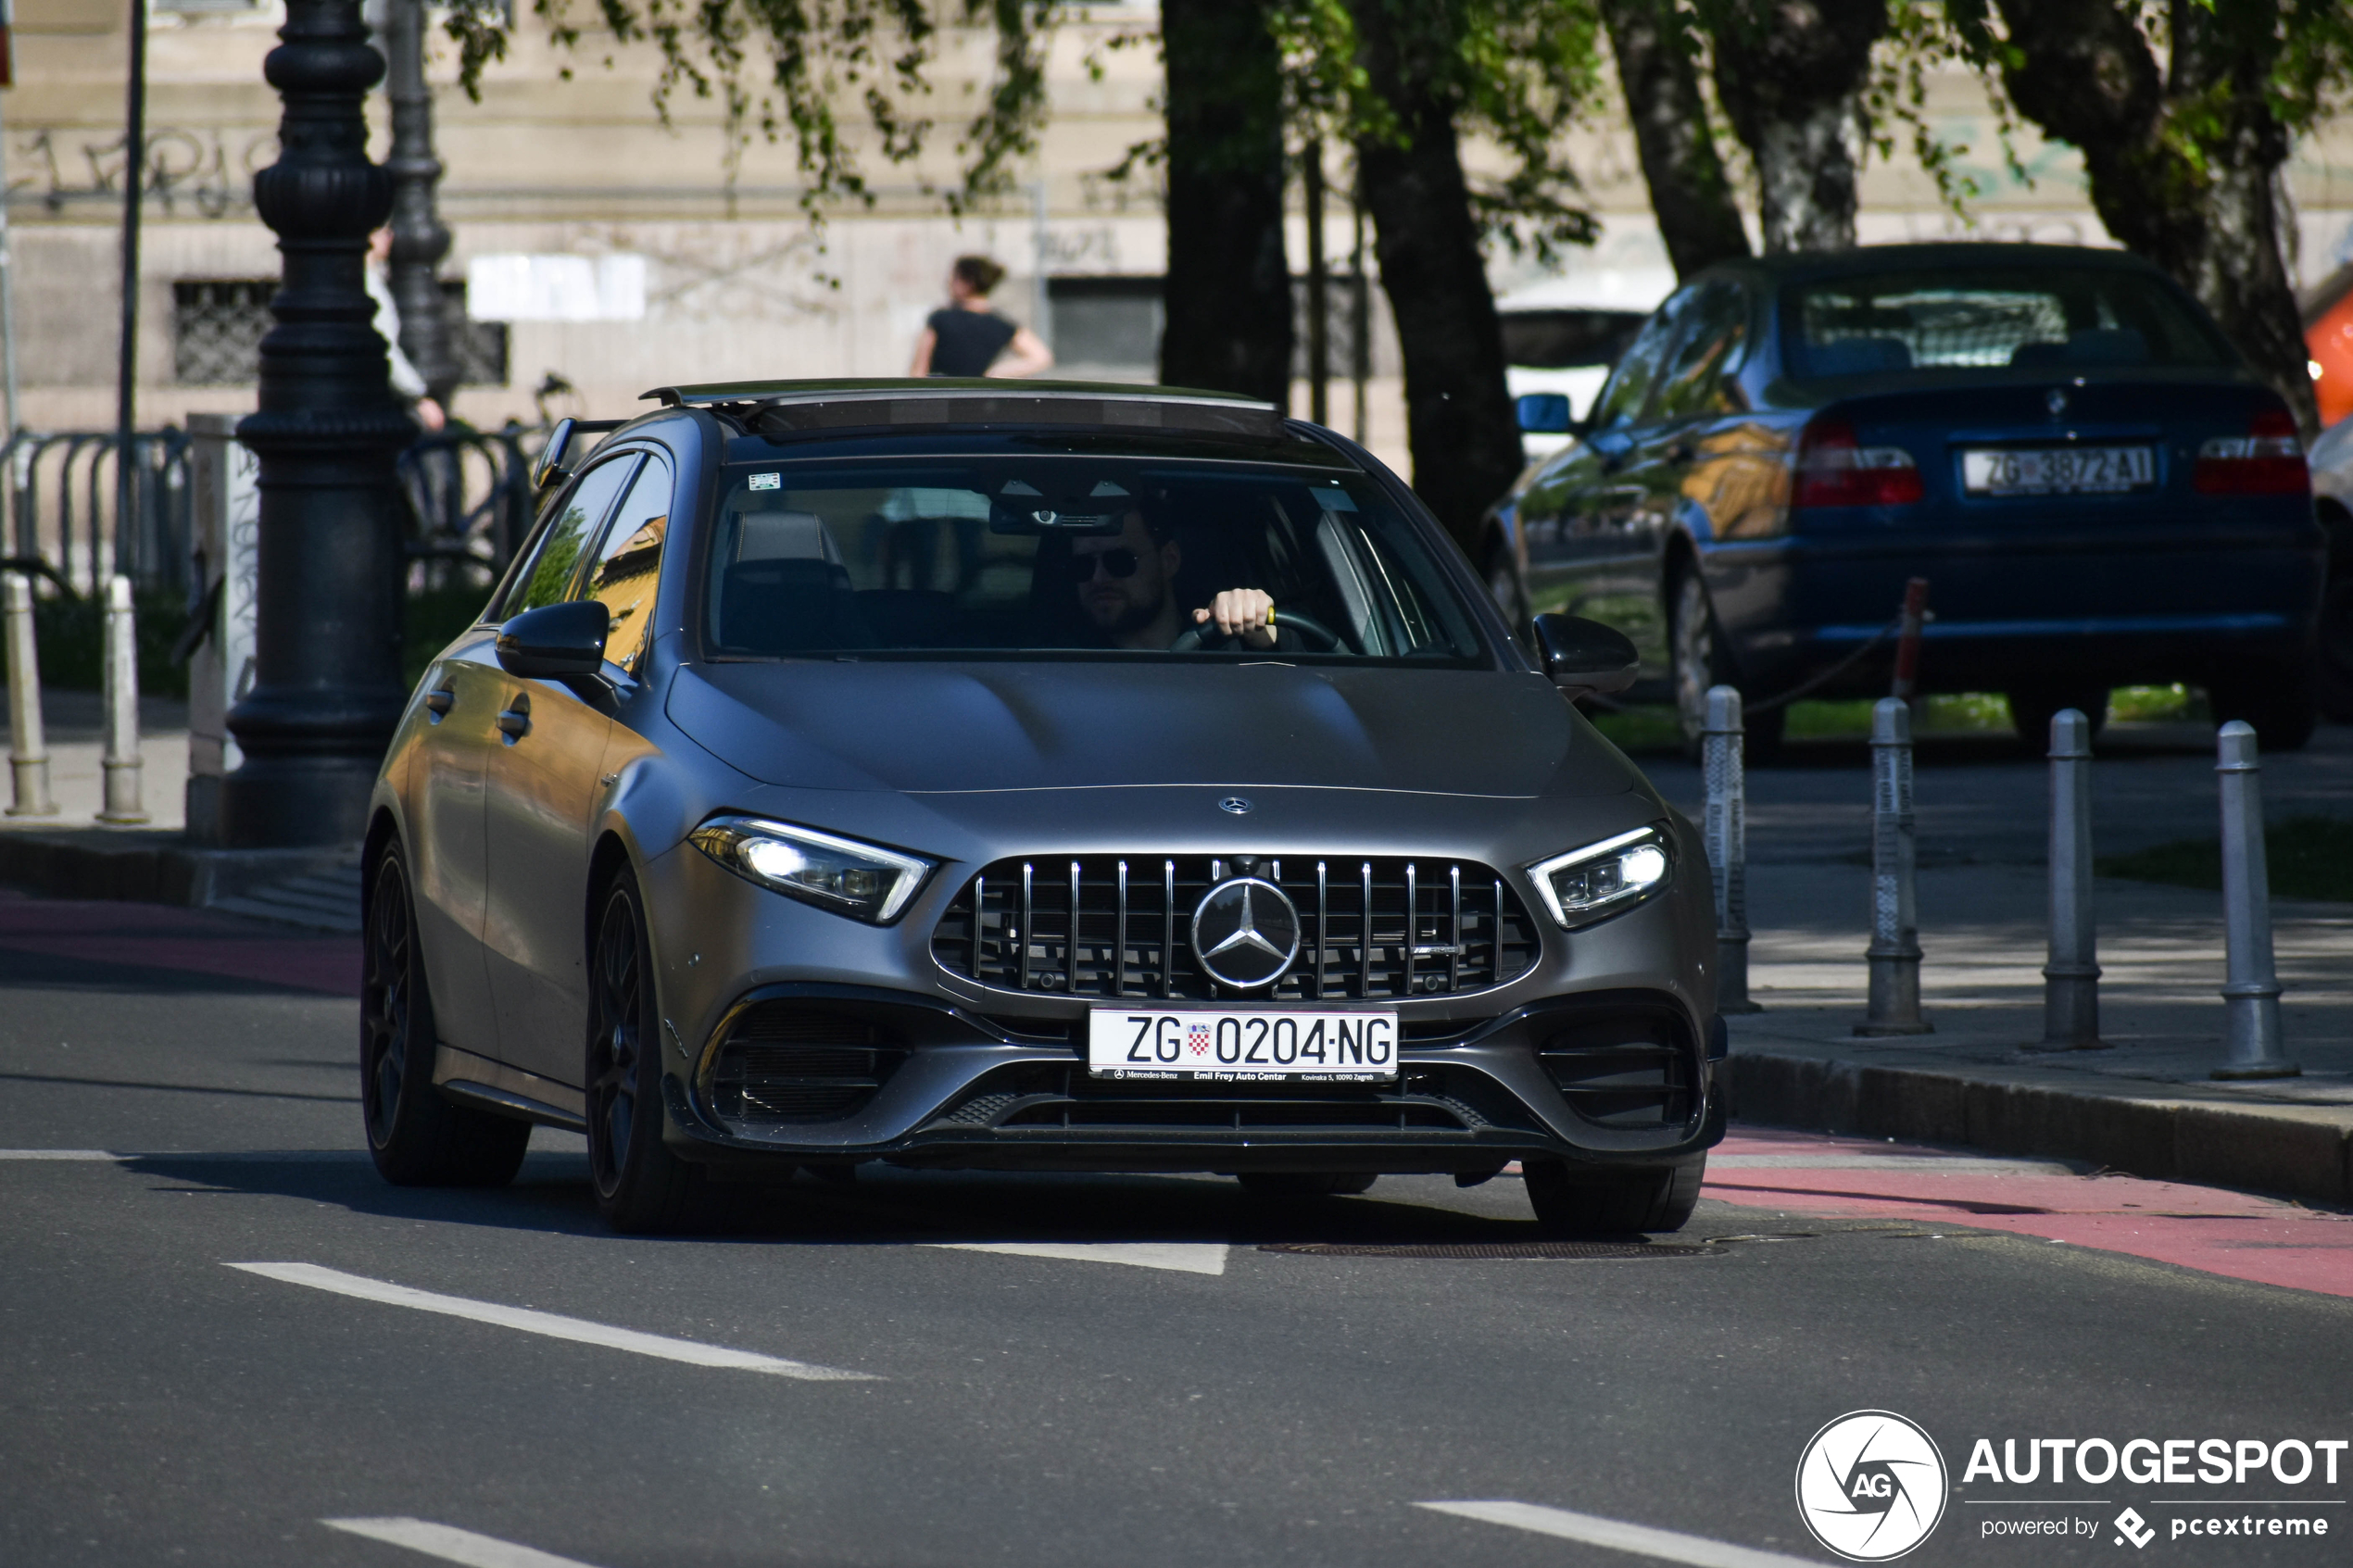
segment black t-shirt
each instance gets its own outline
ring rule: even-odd
[[[983,376],[1017,332],[1015,324],[992,312],[950,307],[934,312],[926,321],[936,337],[928,373],[933,376],[973,378]]]

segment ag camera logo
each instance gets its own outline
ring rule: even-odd
[[[1876,1562],[1900,1558],[1927,1538],[1940,1521],[1947,1500],[1947,1474],[1940,1452],[1925,1430],[1901,1415],[1882,1411],[1859,1411],[1840,1417],[1822,1427],[1806,1445],[1798,1464],[1795,1486],[1799,1512],[1807,1528],[1824,1548],[1853,1562]]]

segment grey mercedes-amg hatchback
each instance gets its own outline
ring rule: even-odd
[[[678,1224],[706,1183],[855,1166],[1229,1173],[1260,1192],[1358,1193],[1382,1173],[1451,1173],[1467,1185],[1520,1161],[1538,1220],[1560,1233],[1675,1229],[1689,1214],[1723,1115],[1707,868],[1693,832],[1567,700],[1632,680],[1631,646],[1592,621],[1540,617],[1523,653],[1461,555],[1403,484],[1359,446],[1260,403],[1165,389],[937,381],[663,388],[661,410],[620,426],[560,426],[542,458],[540,521],[477,624],[432,663],[384,761],[368,836],[362,1085],[376,1164],[392,1182],[499,1184],[513,1175],[534,1123],[585,1131],[599,1206],[624,1231]]]

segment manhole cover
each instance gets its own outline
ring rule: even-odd
[[[1717,1254],[1717,1248],[1706,1245],[1566,1241],[1541,1242],[1390,1244],[1305,1243],[1265,1244],[1260,1251],[1316,1256],[1456,1260],[1617,1260],[1692,1257]]]

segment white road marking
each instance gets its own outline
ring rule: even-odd
[[[821,1381],[875,1380],[875,1374],[824,1366],[616,1327],[557,1314],[424,1291],[313,1265],[296,1262],[242,1262],[225,1266],[282,1281],[372,1301],[410,1308],[700,1366],[753,1371],[796,1379]]]
[[[1937,1174],[1999,1175],[2003,1174],[2072,1175],[2080,1172],[2066,1161],[1967,1157],[1830,1154],[1719,1154],[1710,1157],[1708,1170],[1791,1169],[1900,1171]]]
[[[124,1157],[109,1151],[94,1149],[0,1149],[0,1160],[49,1161],[120,1162]]]
[[[1131,1243],[925,1243],[921,1245],[943,1248],[1051,1259],[1120,1264],[1214,1275],[1224,1274],[1229,1249],[1226,1244],[1159,1242]]]
[[[1416,1506],[1698,1568],[1821,1568],[1810,1560],[1555,1508],[1506,1500],[1483,1501],[1424,1501]]]
[[[590,1568],[577,1561],[466,1530],[409,1517],[324,1519],[320,1522],[332,1528],[395,1545],[471,1568]]]

